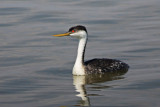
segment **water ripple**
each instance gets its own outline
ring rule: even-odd
[[[29,8],[21,7],[9,7],[11,8],[7,7],[9,8],[0,8],[0,15],[11,15],[24,14],[22,13],[26,12],[30,10]]]

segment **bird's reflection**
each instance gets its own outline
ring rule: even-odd
[[[90,106],[90,101],[88,96],[87,95],[87,91],[85,87],[85,85],[89,84],[98,83],[102,83],[107,81],[118,80],[116,79],[121,79],[125,78],[121,76],[123,75],[128,71],[122,71],[124,72],[109,73],[98,75],[97,74],[95,75],[77,76],[73,76],[73,85],[75,86],[75,90],[80,93],[75,96],[81,97],[81,99],[82,99],[78,105],[79,106]],[[105,87],[98,87],[101,88],[107,88]],[[106,87],[109,88],[109,86]]]

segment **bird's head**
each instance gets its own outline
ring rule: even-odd
[[[52,36],[63,37],[61,36],[66,36],[75,37],[80,39],[81,38],[87,38],[87,31],[85,27],[81,25],[76,25],[78,26],[71,27],[67,33],[60,34],[54,35]]]

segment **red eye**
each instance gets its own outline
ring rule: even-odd
[[[75,32],[73,29],[72,32]]]

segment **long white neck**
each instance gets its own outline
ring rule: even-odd
[[[80,38],[79,43],[77,54],[77,56],[74,67],[73,68],[73,75],[85,75],[84,60],[85,49],[87,41],[87,37],[83,37],[85,38]]]

